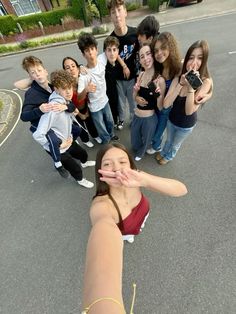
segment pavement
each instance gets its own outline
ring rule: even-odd
[[[174,161],[162,167],[157,165],[153,156],[147,156],[137,165],[143,170],[161,176],[180,179],[187,185],[189,192],[187,196],[178,199],[165,197],[149,191],[144,191],[151,203],[152,213],[143,232],[132,245],[125,243],[124,256],[123,291],[125,303],[129,309],[132,296],[131,282],[137,282],[137,295],[135,305],[135,313],[162,314],[234,314],[236,308],[235,251],[236,244],[235,227],[235,155],[232,148],[236,147],[235,124],[235,83],[235,75],[236,71],[235,54],[229,55],[228,51],[235,51],[235,13],[204,20],[208,13],[212,16],[209,6],[216,5],[215,14],[227,13],[226,7],[231,1],[213,0],[205,0],[201,3],[160,12],[156,15],[159,20],[167,25],[164,29],[173,32],[180,41],[183,51],[189,45],[189,41],[203,36],[208,39],[211,47],[210,68],[214,81],[214,94],[212,100],[199,112],[197,128],[183,146],[181,151]],[[0,190],[1,207],[0,232],[1,245],[0,272],[0,314],[71,314],[80,313],[85,252],[90,226],[88,214],[92,191],[80,188],[71,180],[64,182],[51,167],[48,157],[42,149],[34,143],[25,123],[19,121],[17,126],[1,147],[0,167],[1,171]],[[24,75],[24,71],[19,68],[23,55],[4,57],[0,60],[1,80],[1,88],[11,88],[12,81]],[[36,55],[42,57],[52,70],[65,55],[79,56],[76,45],[34,51]],[[130,148],[129,129],[127,125],[119,135],[123,144]],[[132,17],[127,23],[138,23],[144,16],[133,16],[138,12],[132,12]],[[90,180],[94,180],[94,169],[85,169],[85,175]],[[95,157],[98,145],[88,151],[91,160]],[[186,18],[196,20],[192,23],[182,23]],[[169,21],[170,14],[175,15],[175,19]],[[195,12],[201,10],[202,17]],[[8,101],[11,107],[14,101]]]
[[[162,6],[160,12],[154,13],[146,6],[143,7],[137,10],[128,12],[127,24],[133,26],[137,26],[146,15],[152,14],[156,16],[160,24],[160,28],[165,25],[179,23],[186,21],[207,18],[211,16],[215,16],[225,14],[236,11],[236,0],[230,0],[224,1],[220,0],[205,0],[199,4],[193,3],[183,6],[177,8]],[[0,113],[0,146],[3,144],[14,128],[19,119],[22,103],[19,95],[13,91],[7,90],[0,90],[0,99],[3,103],[3,109]],[[48,44],[47,46],[43,46],[11,53],[0,54],[0,58],[12,54],[19,54],[26,51],[33,51],[48,48]],[[108,32],[103,35],[99,35],[96,37],[106,37],[112,30],[114,26],[110,23],[106,24]],[[72,42],[76,42],[76,40],[71,41],[59,42],[49,46],[58,46],[71,44]],[[87,27],[79,30],[78,33],[82,31],[87,32],[91,32],[91,27]],[[45,36],[44,37],[51,37],[62,36],[61,32],[60,34],[56,34]],[[63,34],[66,36],[75,32],[76,31],[68,31]],[[33,40],[37,40],[40,38],[36,38]]]
[[[225,1],[217,0],[206,0],[198,4],[194,3],[176,8],[162,6],[160,12],[154,13],[146,6],[134,11],[128,12],[127,24],[133,26],[137,26],[145,16],[151,14],[155,15],[161,26],[176,23],[180,23],[183,21],[194,20],[201,18],[225,14],[236,11],[236,0],[230,0]],[[14,128],[19,118],[22,102],[19,95],[9,90],[0,90],[0,99],[3,103],[3,109],[0,114],[0,146],[1,146]],[[32,49],[29,49],[13,53],[1,54],[0,57],[6,56],[10,54],[19,54],[23,52],[44,49],[49,47],[47,46],[43,46]],[[96,36],[99,37],[105,37],[112,31],[113,27],[111,23],[106,24],[108,31],[106,34]],[[72,41],[60,42],[53,44],[53,46],[66,45],[77,40]],[[91,27],[87,27],[79,30],[80,33],[82,31],[87,32],[91,32]],[[43,37],[47,37],[53,36],[54,37],[58,36],[62,37],[62,34],[60,33]],[[75,31],[68,31],[63,34],[67,36]],[[39,38],[35,38],[37,41]]]

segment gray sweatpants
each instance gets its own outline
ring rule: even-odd
[[[148,117],[140,117],[134,114],[134,115],[131,126],[131,145],[133,150],[135,154],[135,156],[142,158],[151,143],[153,137],[157,126],[158,118],[157,120],[157,115],[154,113],[152,116]]]

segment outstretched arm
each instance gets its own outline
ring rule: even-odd
[[[122,296],[122,276],[123,254],[123,243],[121,233],[112,218],[104,218],[96,222],[93,226],[91,230],[87,246],[84,281],[83,302],[83,313],[91,313],[102,314],[107,313],[118,314],[125,313]],[[107,301],[106,297],[109,298]]]
[[[131,169],[123,169],[120,171],[108,171],[99,169],[99,173],[103,176],[99,179],[110,184],[117,184],[132,188],[137,187],[144,187],[150,190],[171,196],[176,197],[185,195],[187,193],[187,189],[185,185],[181,182],[177,180],[165,178],[157,176],[152,175],[145,172]]]
[[[26,79],[17,80],[19,81],[14,82],[14,85],[17,89],[22,90],[26,90],[31,86],[32,82],[33,81],[29,78],[24,78]]]

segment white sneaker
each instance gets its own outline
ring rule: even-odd
[[[150,155],[155,154],[157,151],[155,149],[151,148],[149,149],[147,149],[146,153]]]
[[[128,241],[129,243],[133,243],[134,241],[134,235],[123,235],[122,237],[123,241]]]
[[[122,130],[124,126],[124,121],[119,121],[117,127],[119,130]]]
[[[83,144],[90,148],[94,147],[94,144],[90,141],[86,142],[83,142]]]
[[[137,156],[135,157],[135,161],[139,161],[143,158]]]
[[[85,168],[95,166],[96,162],[91,160],[84,163],[81,163],[82,168]]]
[[[77,181],[79,185],[80,185],[86,188],[93,188],[94,187],[94,183],[91,182],[84,178],[82,180],[78,181]]]
[[[96,140],[97,143],[102,144],[102,139],[100,137],[97,137],[93,139]]]

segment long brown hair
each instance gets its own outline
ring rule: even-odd
[[[168,79],[167,77],[163,78],[166,80],[169,79],[173,79],[175,76],[180,74],[181,68],[181,56],[179,46],[177,41],[173,35],[169,32],[163,32],[153,39],[152,43],[152,47],[154,58],[154,60],[156,64],[156,66],[159,70],[160,74],[162,74],[164,68],[163,64],[160,63],[155,60],[155,46],[157,41],[161,42],[162,49],[168,49],[169,53],[167,60],[169,75]]]
[[[125,146],[119,143],[110,143],[105,145],[97,152],[95,169],[96,189],[96,193],[94,197],[93,198],[97,197],[98,196],[108,195],[108,196],[114,205],[117,211],[119,218],[119,223],[123,224],[122,223],[122,218],[120,210],[115,200],[110,193],[110,188],[108,184],[107,183],[100,180],[101,174],[97,171],[101,168],[102,160],[107,151],[113,148],[117,148],[123,151],[127,154],[130,164],[131,169],[135,169],[136,170],[137,168],[131,155],[128,151]]]
[[[156,66],[155,61],[154,55],[153,53],[152,44],[148,43],[149,42],[145,42],[140,46],[139,51],[140,54],[140,50],[144,47],[146,46],[150,47],[150,50],[152,55],[153,61],[154,73],[152,79],[153,80],[155,80],[161,73],[159,72],[159,68]],[[139,57],[140,59],[140,56]]]
[[[201,66],[200,67],[198,71],[199,71],[200,76],[202,79],[209,78],[210,78],[210,74],[209,73],[207,64],[209,53],[209,48],[208,44],[206,40],[199,40],[195,42],[189,47],[189,48],[185,56],[182,69],[182,74],[185,74],[187,71],[186,66],[192,53],[194,49],[199,48],[201,48],[203,53]]]

